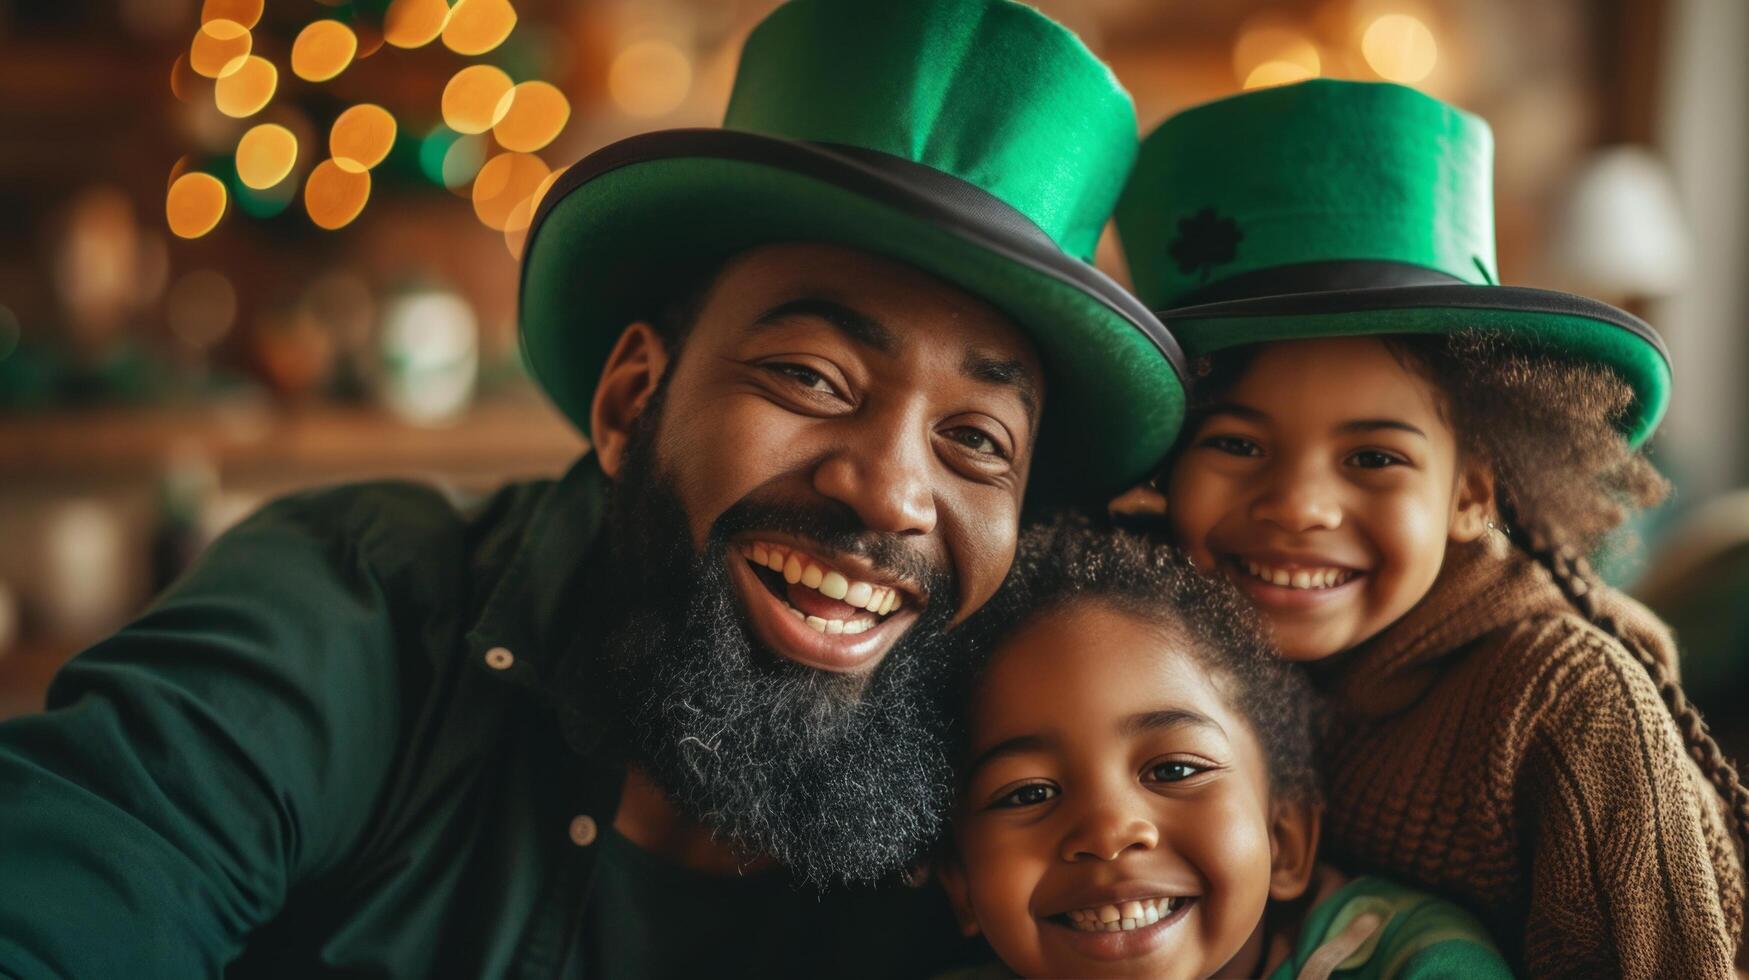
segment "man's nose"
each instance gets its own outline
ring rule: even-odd
[[[815,489],[823,495],[851,507],[869,530],[899,534],[929,534],[936,528],[935,485],[937,467],[929,428],[918,412],[900,407],[890,411],[870,415],[846,431],[844,440],[816,467],[813,480]]]
[[[1340,494],[1335,475],[1315,462],[1289,460],[1270,468],[1264,476],[1265,483],[1251,504],[1251,516],[1256,520],[1272,524],[1292,534],[1317,530],[1332,530],[1340,526],[1343,514]]]
[[[1066,861],[1112,861],[1129,852],[1151,851],[1159,845],[1159,829],[1151,819],[1134,809],[1111,803],[1090,808],[1080,816],[1063,842],[1061,856]]]

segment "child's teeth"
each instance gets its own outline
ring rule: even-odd
[[[1144,900],[1110,904],[1092,908],[1071,910],[1066,916],[1071,926],[1079,931],[1096,932],[1121,932],[1152,925],[1171,914],[1179,900],[1170,898],[1156,898]]]
[[[1298,589],[1319,589],[1332,588],[1345,583],[1350,576],[1345,570],[1338,568],[1326,568],[1292,571],[1271,567],[1247,560],[1242,562],[1244,568],[1253,577],[1277,586]]]

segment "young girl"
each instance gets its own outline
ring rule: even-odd
[[[982,932],[1008,969],[1025,976],[1508,978],[1504,962],[1471,916],[1446,902],[1373,877],[1347,878],[1316,861],[1320,813],[1310,756],[1309,691],[1298,670],[1276,658],[1234,589],[1196,573],[1167,548],[1151,549],[1138,538],[1067,523],[1028,531],[1005,589],[969,629],[980,652],[992,650],[967,699],[958,810],[941,876],[967,932]]]
[[[1624,312],[1581,297],[1495,285],[1489,194],[1490,136],[1483,122],[1401,86],[1323,81],[1251,93],[1181,113],[1148,139],[1117,220],[1138,287],[1197,359],[1198,403],[1162,482],[1170,532],[1200,568],[1229,578],[1254,599],[1285,658],[1310,663],[1333,704],[1332,726],[1322,745],[1333,855],[1354,867],[1380,869],[1464,900],[1533,975],[1731,978],[1744,901],[1741,844],[1749,797],[1681,692],[1670,635],[1647,611],[1597,582],[1581,558],[1633,508],[1659,500],[1665,484],[1633,447],[1653,430],[1668,396],[1668,364],[1653,330]]]

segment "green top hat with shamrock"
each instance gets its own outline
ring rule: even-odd
[[[1044,497],[1083,496],[1121,487],[1147,470],[1175,437],[1183,414],[1182,353],[1148,309],[1089,262],[1134,159],[1137,143],[1133,105],[1112,74],[1073,34],[1023,4],[1004,0],[790,0],[767,17],[746,41],[723,128],[657,131],[614,143],[571,166],[542,200],[529,231],[521,282],[520,324],[525,356],[541,386],[573,423],[586,430],[592,390],[612,344],[626,324],[655,312],[673,286],[674,270],[716,260],[764,242],[811,241],[853,246],[912,264],[983,298],[1012,317],[1035,340],[1047,369],[1047,407],[1033,466],[1033,493]]]
[[[1651,435],[1665,409],[1671,388],[1668,355],[1658,334],[1640,319],[1602,302],[1559,292],[1497,285],[1491,180],[1492,135],[1485,121],[1411,89],[1393,84],[1317,80],[1250,92],[1190,109],[1170,118],[1144,141],[1135,171],[1116,212],[1118,228],[1138,294],[1163,318],[1191,357],[1254,342],[1316,337],[1447,332],[1476,327],[1613,368],[1637,396],[1621,428],[1633,445]]]

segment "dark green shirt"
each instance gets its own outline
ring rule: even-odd
[[[276,501],[215,543],[192,571],[135,623],[76,658],[53,682],[47,712],[0,724],[0,975],[23,977],[553,977],[678,974],[698,968],[702,950],[715,973],[923,975],[965,954],[935,889],[846,889],[818,898],[779,876],[715,881],[664,865],[609,832],[623,773],[604,751],[578,751],[541,695],[559,655],[592,655],[575,637],[581,568],[600,524],[605,479],[589,457],[560,481],[511,485],[466,513],[432,490],[404,484],[351,485]],[[772,928],[713,929],[708,944],[677,942],[683,920],[708,916]]]

